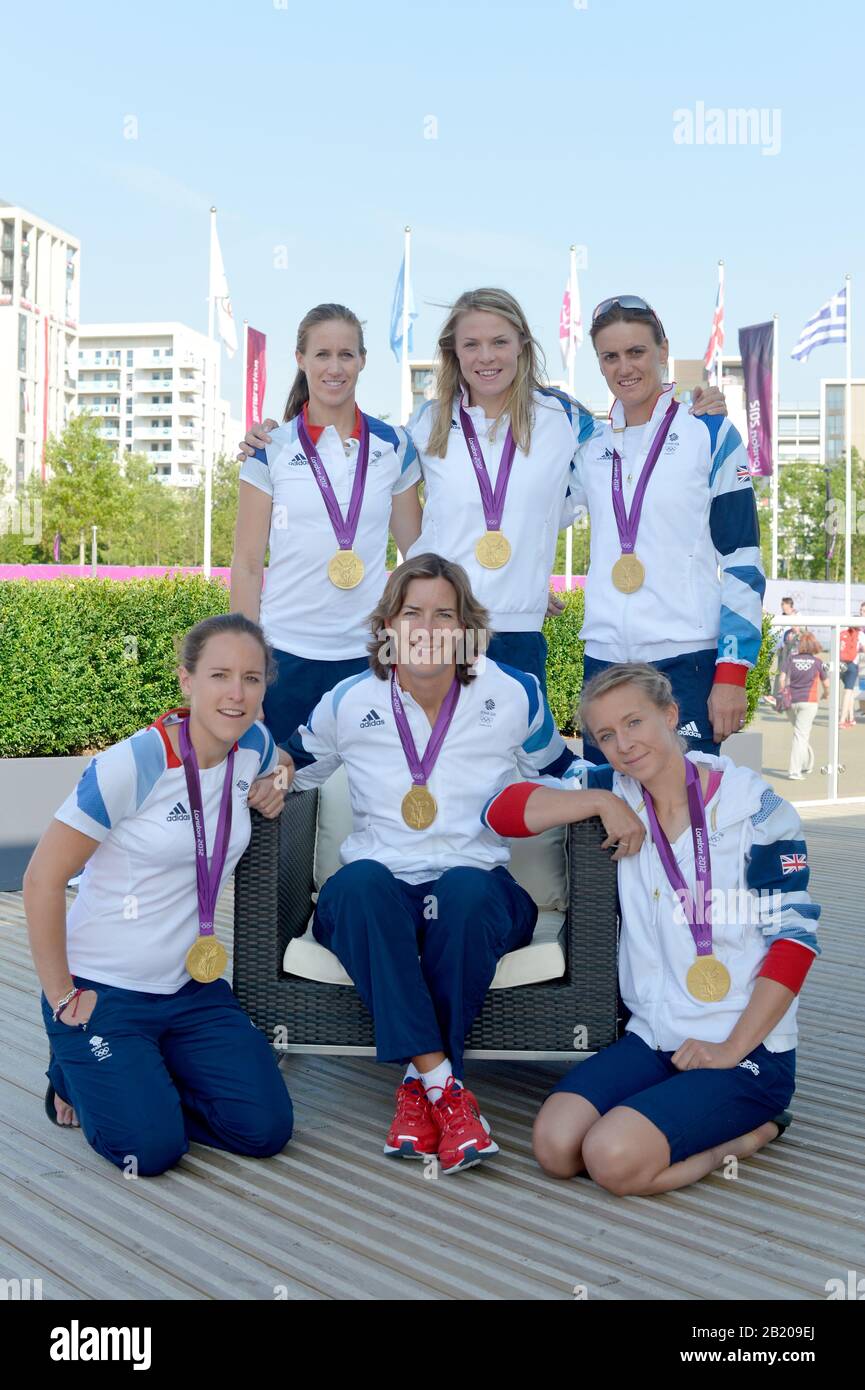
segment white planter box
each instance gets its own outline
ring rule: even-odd
[[[91,760],[91,755],[69,757],[47,757],[0,759],[0,891],[20,891],[24,871],[34,848],[56,811],[72,789]]]

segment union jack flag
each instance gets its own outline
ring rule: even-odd
[[[745,481],[749,479],[753,476],[751,468],[749,465],[739,465],[737,468],[737,481]]]
[[[807,854],[781,854],[780,859],[782,871],[782,875],[789,875],[804,870],[807,866]]]
[[[704,365],[707,371],[711,369],[716,358],[723,348],[725,340],[724,331],[724,312],[723,275],[720,275],[710,338],[704,358]]]

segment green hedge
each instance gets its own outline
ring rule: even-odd
[[[61,756],[102,749],[144,727],[160,713],[178,702],[173,639],[203,618],[229,609],[229,593],[221,582],[195,575],[145,580],[65,579],[41,582],[19,580],[0,583],[0,757]],[[547,671],[549,701],[559,729],[571,734],[582,682],[583,645],[578,636],[583,618],[583,591],[578,589],[564,596],[566,607],[561,616],[544,624],[549,650]],[[767,685],[775,637],[766,617],[761,657],[748,679],[749,721]]]
[[[222,583],[195,575],[141,580],[64,579],[35,582],[20,580],[0,582],[0,757],[70,755],[105,748],[150,723],[161,712],[180,702],[172,638],[203,618],[229,609],[229,593]]]

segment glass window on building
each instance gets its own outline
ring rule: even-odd
[[[26,428],[26,413],[27,409],[26,390],[26,386],[24,380],[19,379],[19,397],[18,420],[18,433],[24,436]]]
[[[127,349],[126,354],[126,365],[128,369],[133,366],[133,349]]]
[[[25,447],[23,439],[16,440],[16,484],[23,484],[25,479]]]
[[[131,419],[126,421],[125,432],[127,437],[131,437],[132,433],[132,423]]]
[[[827,462],[832,463],[844,457],[845,445],[845,386],[826,386],[825,396],[826,418],[826,439],[825,454]]]
[[[126,413],[131,415],[133,410],[133,402],[131,398],[127,398],[126,403]]]
[[[19,314],[18,321],[18,371],[26,371],[27,351],[27,317],[23,314]]]

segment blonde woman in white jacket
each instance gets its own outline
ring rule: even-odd
[[[649,831],[639,854],[618,862],[621,927],[619,973],[621,996],[630,1014],[624,1037],[568,1072],[545,1102],[535,1123],[534,1150],[543,1169],[563,1179],[584,1171],[613,1194],[651,1195],[690,1185],[732,1157],[746,1158],[782,1133],[792,1118],[786,1110],[794,1090],[797,995],[818,949],[815,930],[820,909],[809,900],[807,851],[797,813],[754,772],[702,751],[684,754],[677,730],[678,712],[667,677],[645,663],[610,666],[584,689],[580,717],[609,762],[586,773],[587,787],[613,791],[633,809]],[[505,788],[484,813],[490,827],[505,836],[535,834],[552,825],[583,819],[591,809],[571,793],[524,783]]]

